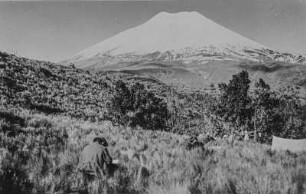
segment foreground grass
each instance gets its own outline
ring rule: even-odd
[[[20,118],[25,121],[18,125],[10,125],[8,121],[2,123],[0,127],[17,131],[19,130],[19,134],[9,135],[2,132],[0,142],[0,193],[36,193],[67,193],[71,192],[82,193],[147,193],[151,194],[160,193],[306,193],[306,153],[295,154],[284,152],[272,152],[269,146],[248,142],[236,142],[229,144],[224,140],[219,140],[212,145],[207,145],[203,147],[197,147],[190,150],[186,149],[187,137],[159,131],[145,131],[113,126],[109,122],[99,123],[82,122],[66,117],[48,117],[41,115],[25,115],[19,114]],[[119,170],[109,180],[98,180],[87,183],[82,175],[76,171],[79,155],[84,146],[89,143],[97,135],[106,137],[110,144],[109,150],[113,158],[120,160]]]

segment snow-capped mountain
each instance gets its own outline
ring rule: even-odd
[[[161,12],[145,23],[122,32],[89,48],[86,49],[64,61],[64,64],[73,63],[82,68],[98,68],[109,67],[115,64],[122,63],[138,62],[167,61],[178,60],[186,64],[195,63],[205,63],[209,61],[224,60],[235,61],[239,60],[262,61],[284,61],[292,63],[304,63],[306,60],[304,56],[278,52],[242,36],[210,20],[197,12],[187,12],[171,13]]]

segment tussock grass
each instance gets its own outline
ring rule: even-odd
[[[221,139],[214,143],[214,146],[207,145],[189,150],[185,147],[188,136],[174,134],[158,131],[146,131],[129,128],[112,126],[110,122],[97,123],[83,122],[67,117],[48,117],[38,114],[27,116],[25,124],[20,130],[25,131],[19,135],[11,137],[2,132],[1,136],[0,167],[0,189],[4,192],[17,190],[21,193],[37,192],[60,193],[76,192],[81,193],[147,193],[151,194],[160,193],[306,193],[306,153],[275,152],[270,150],[270,146],[256,143],[235,141],[232,145]],[[105,179],[89,181],[76,171],[81,150],[97,135],[105,137],[109,142],[109,150],[113,158],[120,160],[119,168],[110,179]]]

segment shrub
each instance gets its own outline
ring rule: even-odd
[[[142,84],[137,83],[128,88],[125,83],[121,81],[116,81],[115,88],[113,96],[111,100],[111,104],[109,108],[109,112],[111,112],[112,116],[113,122],[126,125],[133,126],[131,127],[139,126],[145,129],[151,129],[149,130],[158,129],[166,130],[167,112],[167,108],[166,104],[162,99],[157,97],[154,93],[147,91]]]
[[[254,133],[254,137],[255,141],[259,141],[264,142],[270,141],[273,133],[283,127],[284,121],[280,116],[278,110],[280,103],[279,99],[276,97],[276,93],[270,90],[270,86],[261,79],[259,81],[255,83],[255,87],[252,98],[252,105],[254,109],[253,118],[252,118]],[[257,139],[257,134],[260,133],[261,135],[259,139]]]
[[[306,138],[306,134],[305,127],[306,123],[304,119],[303,118],[303,107],[302,107],[299,95],[299,89],[291,86],[286,86],[288,87],[282,87],[277,93],[277,97],[279,101],[279,103],[278,110],[276,110],[280,115],[282,119],[284,124],[282,130],[276,131],[279,136],[284,137],[299,139],[300,138]]]
[[[250,82],[249,77],[247,71],[243,71],[233,76],[233,77],[228,84],[222,83],[218,85],[221,94],[220,95],[217,103],[214,110],[217,116],[221,117],[225,122],[229,122],[233,124],[237,128],[243,126],[249,125],[249,123],[252,117],[251,99],[248,93],[251,81]]]
[[[305,125],[302,120],[302,107],[298,95],[298,91],[292,87],[289,86],[281,88],[279,91],[271,91],[270,86],[261,79],[255,84],[255,89],[252,97],[253,101],[252,105],[254,109],[253,122],[255,134],[255,139],[257,139],[257,133],[261,133],[261,137],[257,141],[264,142],[270,142],[272,135],[276,135],[281,137],[290,138],[294,138],[296,139],[305,137],[305,131],[302,130]]]

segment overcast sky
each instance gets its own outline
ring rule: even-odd
[[[183,11],[197,11],[212,20],[240,34],[267,46],[281,50],[306,54],[306,0],[201,0],[141,1],[127,1],[97,2],[51,2],[0,2],[0,51],[16,52],[20,55],[36,59],[40,59],[54,61],[58,61],[73,55],[82,50],[116,34],[124,30],[138,25],[145,22],[156,14],[162,11],[174,12]]]

